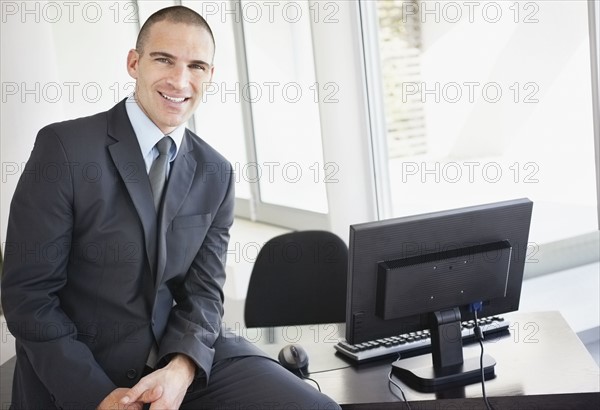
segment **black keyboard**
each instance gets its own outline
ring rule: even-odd
[[[430,352],[431,339],[429,330],[423,330],[356,344],[353,345],[348,343],[344,340],[339,342],[334,346],[337,351],[346,356],[355,362],[362,362],[399,354],[402,356],[409,355],[409,353],[421,354]],[[484,337],[500,332],[507,332],[510,324],[508,320],[498,316],[477,319],[483,333]],[[461,322],[463,343],[469,342],[475,339],[474,330],[475,324],[474,320]]]

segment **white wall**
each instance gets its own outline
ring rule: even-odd
[[[57,76],[52,29],[50,24],[22,23],[19,19],[6,16],[3,9],[1,31],[1,61],[2,107],[0,111],[1,138],[0,143],[0,160],[2,167],[0,191],[0,227],[2,243],[4,242],[10,201],[24,162],[27,158],[32,146],[35,135],[40,126],[63,116],[62,106],[45,102],[35,90],[32,94],[27,94],[26,89],[34,90],[51,81],[55,80]],[[36,53],[23,53],[23,50],[36,50]]]
[[[47,124],[91,114],[108,109],[132,90],[131,81],[125,69],[127,51],[133,47],[138,28],[136,10],[131,2],[38,2],[2,2],[1,49],[1,65],[2,103],[0,122],[0,160],[2,167],[0,191],[0,233],[2,244],[6,239],[6,228],[10,201],[23,166],[29,156],[38,130]]]

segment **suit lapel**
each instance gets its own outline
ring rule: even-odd
[[[108,112],[108,135],[116,141],[108,147],[113,162],[133,202],[143,227],[148,261],[153,277],[156,277],[155,265],[156,255],[157,221],[150,184],[139,145],[125,109],[125,102],[122,102]]]
[[[188,130],[186,130],[179,153],[172,165],[168,182],[165,188],[165,193],[159,219],[160,221],[159,234],[157,271],[156,280],[157,287],[162,278],[166,264],[166,231],[177,214],[188,194],[191,188],[196,169],[197,163],[192,154],[192,145],[190,142],[191,136]]]

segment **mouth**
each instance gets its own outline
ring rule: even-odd
[[[170,102],[180,104],[185,102],[190,99],[188,98],[190,97],[176,97],[170,96],[161,92],[158,92],[163,98]]]

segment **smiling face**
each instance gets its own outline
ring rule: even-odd
[[[130,50],[127,60],[127,66],[130,76],[136,79],[136,99],[141,108],[154,124],[166,135],[188,120],[194,112],[201,100],[205,84],[211,82],[214,69],[212,65],[214,50],[212,39],[207,30],[199,26],[165,20],[155,23],[150,29],[149,34],[142,50]]]

